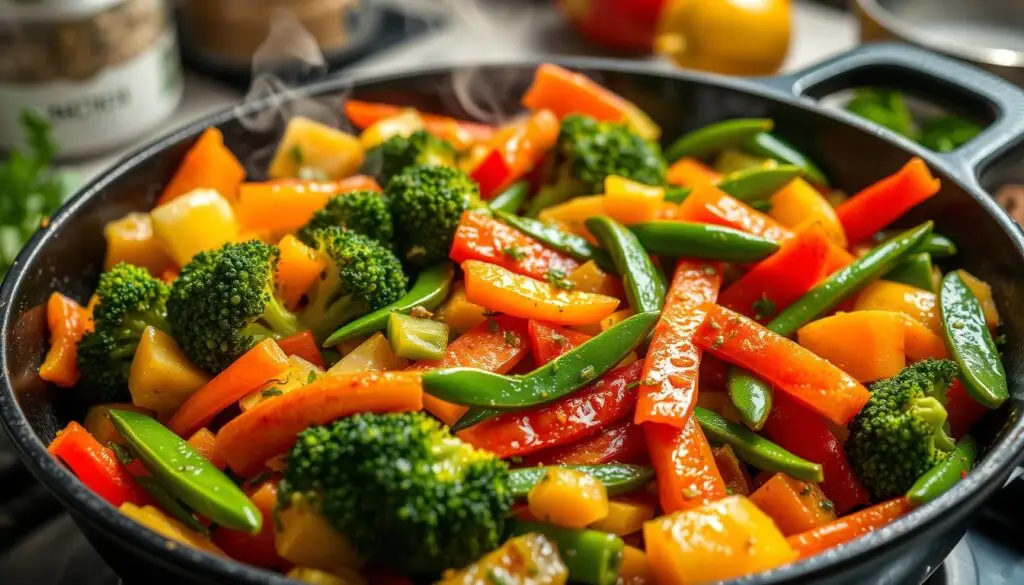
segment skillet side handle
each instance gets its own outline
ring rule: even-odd
[[[938,155],[949,163],[965,182],[976,183],[980,172],[997,157],[1014,145],[1024,136],[1024,91],[1002,78],[960,61],[912,46],[895,43],[876,43],[863,46],[792,74],[778,77],[759,79],[761,83],[795,96],[815,98],[837,90],[851,88],[844,80],[857,79],[859,85],[869,85],[872,73],[880,74],[884,71],[902,70],[931,78],[939,85],[948,86],[954,92],[980,100],[990,110],[992,121],[979,135],[953,152]]]

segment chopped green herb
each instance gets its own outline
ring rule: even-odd
[[[296,144],[297,145],[293,145],[290,151],[290,155],[294,163],[298,166],[302,167],[305,162],[304,154],[300,146]]]
[[[524,259],[526,255],[522,248],[517,246],[513,246],[502,249],[502,253],[507,257],[515,261],[520,261]]]
[[[556,332],[554,332],[551,339],[554,344],[559,347],[565,346],[569,341],[567,337]]]
[[[314,382],[317,378],[317,374],[315,370],[311,370],[308,375],[307,378],[306,383],[309,384]]]
[[[553,268],[545,272],[545,279],[548,283],[557,288],[563,290],[574,290],[574,284],[567,279],[567,273],[561,269]]]
[[[269,388],[261,392],[261,397],[269,397],[280,396],[284,394],[282,390],[278,388]]]
[[[596,370],[592,365],[588,365],[582,369],[580,373],[580,377],[581,381],[589,381],[593,379],[596,375]]]
[[[522,344],[520,337],[512,331],[504,331],[504,343],[511,347],[518,348]]]

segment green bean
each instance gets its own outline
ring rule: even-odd
[[[961,379],[966,390],[975,401],[989,408],[998,408],[1008,397],[1007,379],[998,350],[987,326],[981,305],[971,290],[964,282],[958,271],[953,271],[943,278],[939,296],[939,304],[947,348],[960,367]]]
[[[958,482],[966,476],[973,466],[978,453],[977,444],[971,436],[964,436],[948,458],[936,465],[917,480],[907,493],[907,500],[913,507],[917,507],[935,499],[950,489]]]
[[[782,472],[794,478],[814,482],[820,482],[824,480],[822,466],[799,457],[776,444],[752,432],[744,426],[731,422],[715,412],[695,406],[693,414],[709,441],[730,445],[740,459],[762,470]]]
[[[196,451],[186,442],[154,419],[138,413],[120,410],[110,410],[109,416],[115,428],[155,480],[170,494],[203,516],[223,527],[257,534],[262,526],[262,515],[246,494],[208,460]]]
[[[650,256],[633,233],[622,225],[605,215],[587,218],[586,227],[610,254],[617,271],[622,277],[627,299],[630,305],[636,313],[643,313],[663,310],[666,294],[666,286],[659,276]]]
[[[577,260],[582,262],[594,260],[601,269],[609,272],[614,271],[614,264],[608,254],[603,250],[592,245],[584,238],[531,218],[526,218],[499,211],[494,214],[502,222],[530,236],[551,248],[567,254]]]
[[[665,159],[671,163],[684,157],[704,157],[724,149],[741,145],[758,135],[772,131],[774,124],[771,119],[733,119],[707,125],[696,129],[685,134],[674,142],[665,152]]]
[[[489,207],[492,211],[499,212],[515,213],[522,205],[525,201],[529,191],[529,183],[526,181],[520,181],[513,184],[493,198],[489,203]]]
[[[448,297],[455,274],[455,266],[449,262],[443,262],[420,271],[416,281],[408,293],[393,303],[370,313],[343,326],[333,333],[324,343],[325,347],[335,346],[346,340],[384,330],[387,324],[388,316],[393,312],[407,314],[414,308],[418,306],[431,310],[438,307]]]
[[[556,544],[560,557],[568,570],[570,582],[586,585],[612,585],[616,582],[623,557],[625,544],[619,536],[594,530],[574,530],[536,522],[513,520],[510,527],[512,535],[517,536],[532,533],[542,534]]]
[[[927,253],[933,258],[943,258],[956,255],[957,249],[953,241],[946,237],[938,234],[932,233],[914,250],[918,253]],[[900,234],[889,231],[884,232],[879,232],[874,239],[876,243],[881,243],[890,240]]]
[[[571,469],[588,474],[603,483],[609,495],[616,495],[629,492],[641,488],[654,478],[654,472],[652,468],[645,466],[621,464],[605,464],[601,465],[562,465],[518,468],[510,471],[509,484],[513,496],[519,498],[526,497],[530,490],[543,479],[551,468],[562,468]]]
[[[753,154],[773,159],[780,163],[793,165],[803,168],[805,176],[809,182],[817,186],[828,187],[829,183],[825,174],[808,158],[790,145],[770,132],[762,132],[747,140],[743,145],[743,149]]]
[[[737,199],[749,203],[760,202],[768,199],[776,192],[794,179],[804,174],[804,168],[793,165],[779,165],[772,168],[758,167],[736,172],[725,177],[717,184],[718,188]]]
[[[907,256],[905,260],[897,265],[883,277],[887,280],[907,284],[930,292],[935,293],[935,281],[932,261],[930,255],[926,253],[914,253]]]
[[[779,244],[731,228],[708,224],[660,220],[635,224],[629,228],[636,235],[644,249],[649,253],[677,257],[685,257],[732,262],[752,262],[760,260],[776,252],[779,248]]]

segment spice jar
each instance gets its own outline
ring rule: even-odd
[[[23,109],[35,108],[49,119],[61,156],[83,156],[122,145],[149,132],[173,112],[181,98],[183,83],[174,27],[166,0],[0,0],[0,147],[9,147],[23,140],[18,120]]]

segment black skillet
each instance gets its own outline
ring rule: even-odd
[[[989,449],[975,471],[946,495],[885,528],[810,560],[736,581],[749,584],[844,583],[919,583],[944,559],[986,500],[997,491],[1022,456],[1024,422],[1018,414],[1024,400],[1024,307],[1016,302],[1024,293],[1024,234],[983,191],[978,175],[1019,142],[1024,128],[1024,95],[1012,85],[979,70],[929,53],[893,45],[862,48],[791,76],[756,80],[719,77],[688,72],[653,72],[636,63],[593,59],[555,60],[586,73],[649,112],[670,139],[702,124],[735,117],[773,117],[780,135],[817,160],[837,186],[852,192],[899,168],[912,154],[925,158],[944,183],[941,193],[905,219],[908,225],[928,217],[961,248],[955,262],[992,284],[1004,322],[1006,367],[1014,398],[983,421],[979,434]],[[262,101],[216,115],[163,138],[128,157],[85,189],[53,216],[50,226],[32,238],[2,285],[0,360],[4,374],[0,416],[28,468],[64,504],[100,554],[130,582],[221,583],[285,583],[284,577],[180,547],[126,519],[94,495],[46,453],[45,446],[70,418],[81,415],[84,407],[71,392],[48,387],[35,374],[48,343],[42,304],[53,289],[86,300],[94,284],[104,254],[103,224],[133,210],[148,210],[200,130],[213,124],[223,129],[228,147],[252,163],[251,176],[262,175],[261,153],[269,152],[280,136],[280,125],[269,131],[247,131],[238,118],[270,107]],[[434,67],[408,73],[331,80],[298,93],[325,97],[339,112],[344,96],[404,104],[458,116],[469,116],[453,93],[453,76],[490,95],[507,112],[514,112],[537,64],[532,62],[454,68]],[[978,138],[952,154],[936,154],[859,119],[818,105],[815,98],[859,85],[887,85],[906,89],[971,112],[990,125]]]

